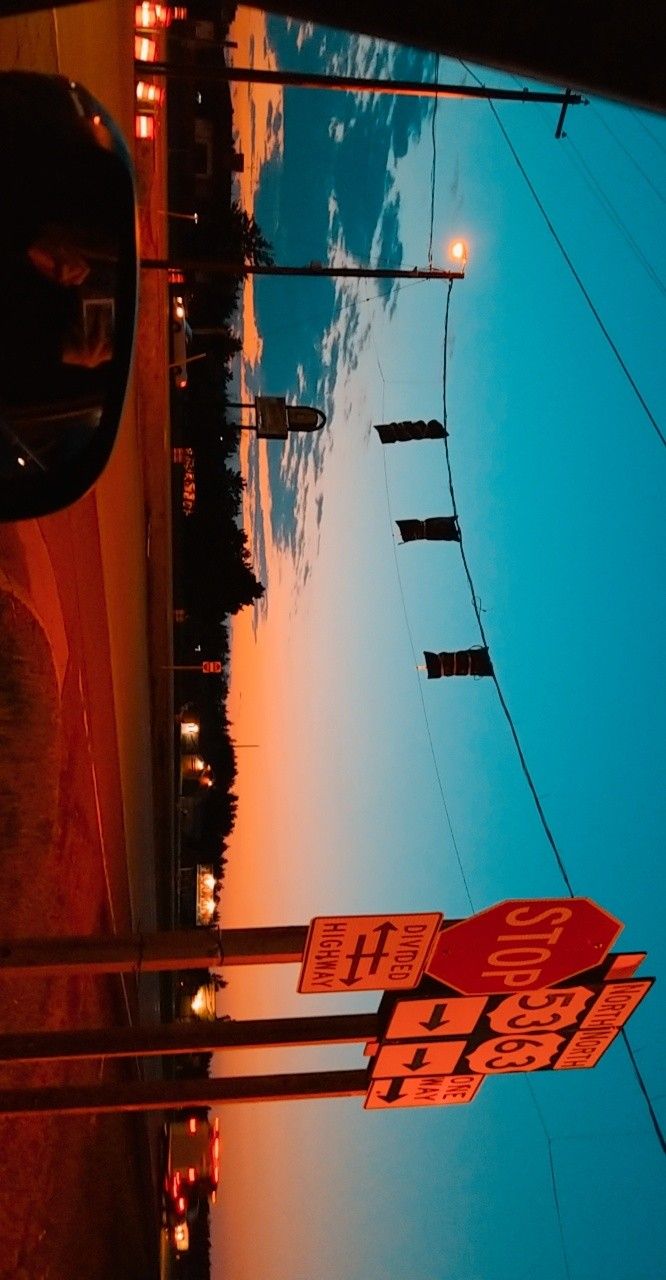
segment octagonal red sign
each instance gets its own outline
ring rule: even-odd
[[[552,986],[598,965],[604,959],[623,927],[622,923],[592,900],[585,898],[506,900],[440,931],[426,966],[427,974],[465,995],[484,995],[532,990]]]

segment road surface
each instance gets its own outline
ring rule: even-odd
[[[164,281],[148,290],[154,315],[141,317],[142,332],[151,334],[151,351],[141,378],[131,385],[116,447],[107,470],[93,492],[67,511],[48,518],[0,528],[0,937],[155,928],[155,803],[167,809],[171,733],[163,717],[171,695],[167,667],[170,655],[167,339]],[[0,1122],[4,1177],[0,1186],[0,1276],[37,1280],[71,1276],[142,1278],[156,1274],[158,1262],[157,1198],[150,1199],[152,1153],[142,1120],[95,1118],[80,1120]],[[131,140],[133,132],[133,6],[124,0],[97,0],[92,4],[0,21],[0,67],[60,72],[79,79],[103,100]],[[156,981],[44,980],[0,981],[0,1025],[5,1031],[98,1024],[158,1016]],[[56,1067],[43,1064],[39,1069],[0,1068],[2,1084],[52,1081]],[[162,716],[165,764],[155,774],[151,754],[151,702]],[[100,1062],[69,1066],[61,1078],[86,1081],[117,1069]],[[163,149],[157,148],[158,176],[163,182]]]

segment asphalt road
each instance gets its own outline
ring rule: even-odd
[[[44,520],[0,527],[0,936],[130,931],[155,927],[155,804],[168,810],[168,760],[155,774],[151,752],[151,704],[163,718],[171,694],[168,675],[170,620],[168,517],[168,411],[164,285],[152,284],[154,320],[140,319],[151,332],[151,377],[131,385],[118,440],[108,468],[92,493],[67,511]],[[140,1280],[157,1273],[159,1204],[153,1193],[154,1153],[140,1118],[92,1117],[88,1120],[0,1121],[3,1178],[0,1182],[0,1276],[37,1280],[71,1276]],[[87,5],[0,21],[0,67],[61,72],[79,79],[103,100],[130,139],[133,132],[133,5],[124,0],[98,0]],[[4,1031],[105,1024],[158,1016],[156,982],[28,979],[0,982],[0,1026]],[[0,1068],[2,1084],[53,1081],[55,1066]],[[59,1078],[82,1081],[109,1075],[117,1068],[99,1063],[73,1065]]]

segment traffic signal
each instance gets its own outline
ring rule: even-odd
[[[396,521],[403,542],[426,540],[460,541],[460,534],[457,519],[454,515],[444,517],[430,517],[423,519],[405,519]]]
[[[427,675],[428,679],[456,676],[493,676],[493,670],[488,649],[483,647],[454,651],[445,651],[437,653],[428,651],[424,651]]]
[[[222,671],[222,665],[221,661],[204,660],[201,665],[202,672],[205,674],[220,674]]]
[[[405,421],[380,424],[374,424],[382,444],[389,444],[397,442],[406,442],[414,440],[435,439],[445,439],[448,435],[448,431],[438,420]]]

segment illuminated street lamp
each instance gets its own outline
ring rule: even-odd
[[[177,219],[189,221],[198,226],[199,216],[198,212],[194,212],[190,213],[186,212],[181,212],[169,210],[159,210],[160,214],[169,217]]]
[[[448,250],[448,255],[450,260],[464,267],[468,259],[468,250],[466,242],[461,239],[456,239],[450,243]]]

